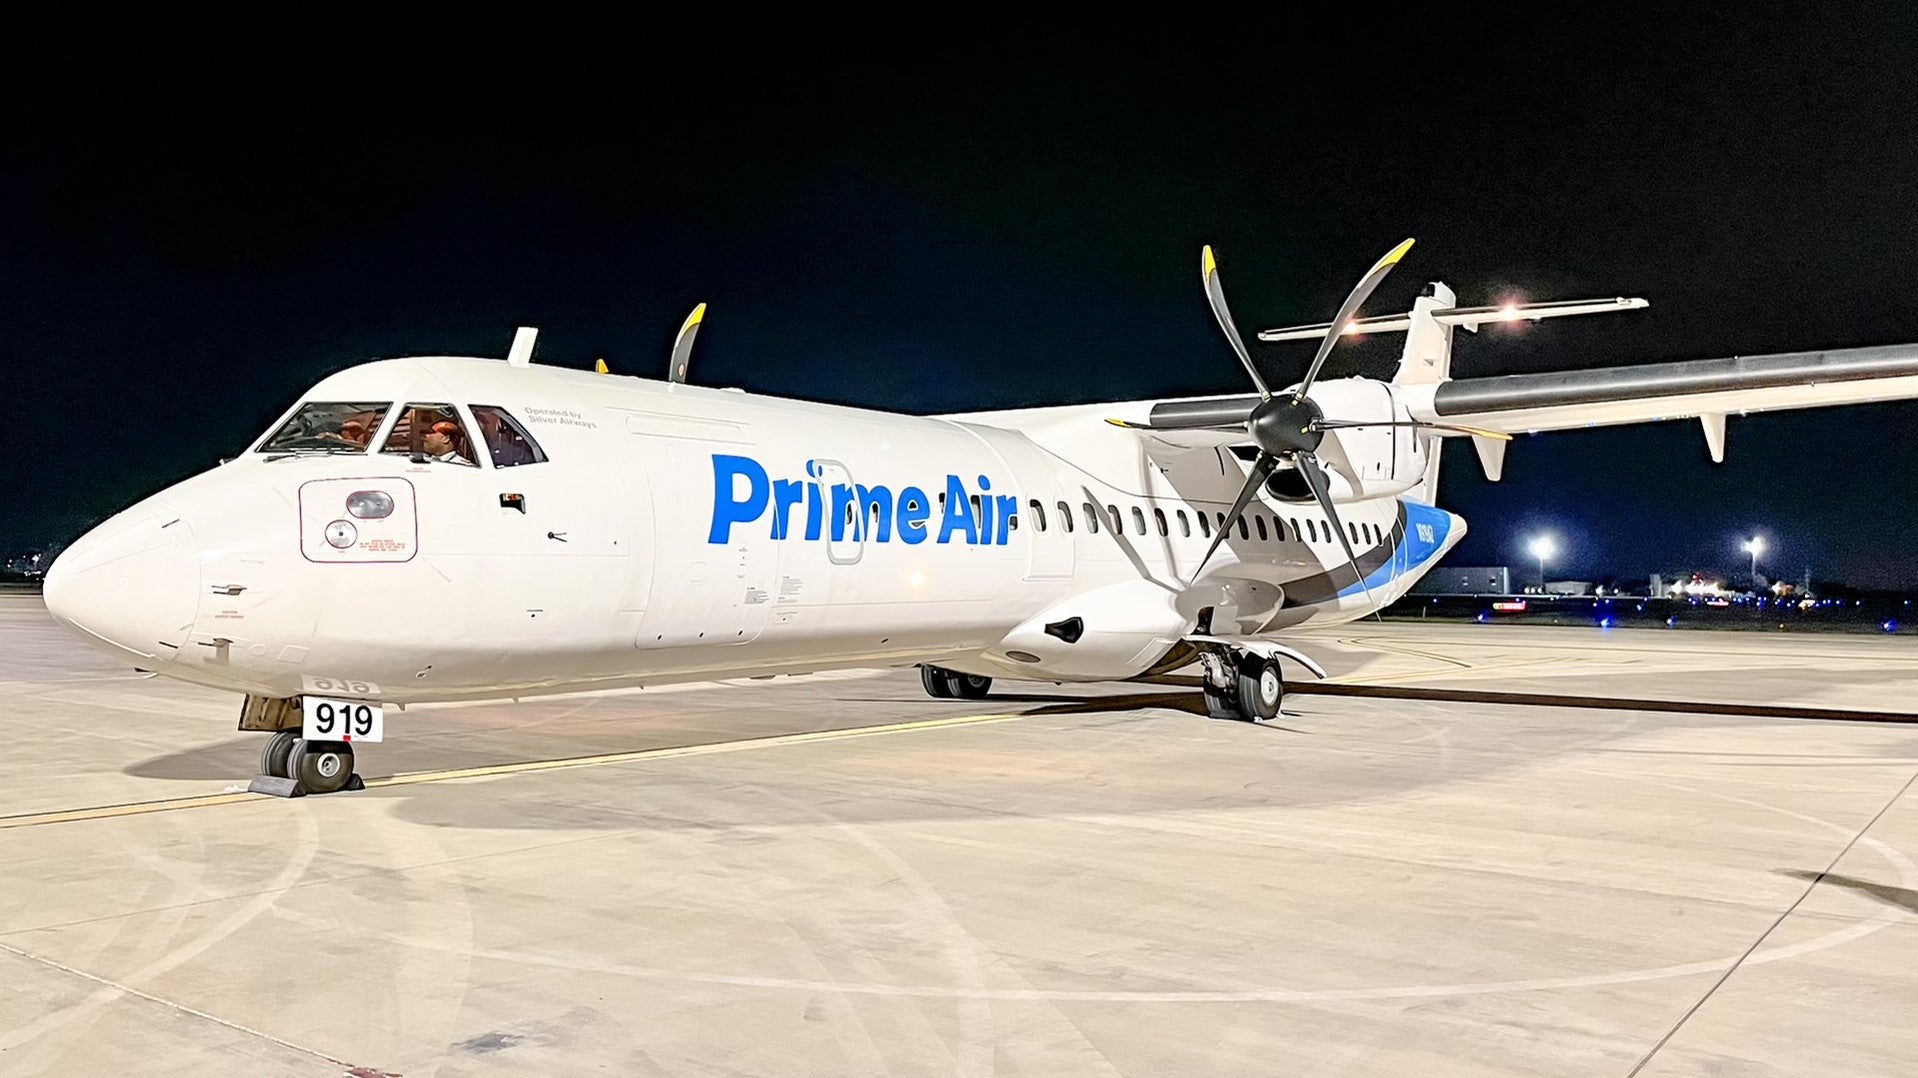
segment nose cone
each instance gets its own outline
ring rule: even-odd
[[[185,644],[196,615],[201,590],[198,547],[187,522],[163,505],[140,507],[114,518],[79,539],[56,559],[43,581],[43,598],[53,616],[122,658],[131,657],[149,666],[172,661]]]

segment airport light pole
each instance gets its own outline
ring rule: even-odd
[[[1542,535],[1532,538],[1528,545],[1528,551],[1539,563],[1539,590],[1542,595],[1545,591],[1545,562],[1556,553],[1556,543],[1550,535]]]
[[[1751,579],[1754,590],[1759,589],[1760,584],[1757,572],[1757,558],[1763,552],[1765,544],[1760,536],[1755,535],[1742,544],[1742,549],[1749,553],[1751,560]]]

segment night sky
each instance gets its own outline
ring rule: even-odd
[[[1214,243],[1243,329],[1328,319],[1357,274],[1405,235],[1420,243],[1365,311],[1402,310],[1428,279],[1451,283],[1464,303],[1642,294],[1651,310],[1461,337],[1453,372],[1460,377],[1918,340],[1918,23],[1905,8],[1749,7],[1739,23],[1555,14],[1538,4],[1506,15],[1436,5],[1420,17],[1352,9],[1347,23],[1169,24],[1132,37],[1090,22],[921,29],[886,40],[865,20],[772,27],[714,8],[700,28],[472,26],[326,25],[283,40],[252,26],[22,38],[0,83],[0,376],[6,408],[0,553],[63,542],[127,502],[232,455],[324,374],[373,357],[504,353],[516,324],[539,325],[541,362],[661,375],[671,334],[695,301],[712,304],[692,367],[696,382],[917,413],[1245,391],[1248,383],[1210,321],[1197,278],[1199,244]],[[1761,530],[1775,574],[1918,587],[1918,403],[1732,418],[1727,465],[1711,466],[1695,422],[1523,437],[1511,447],[1502,484],[1485,483],[1468,443],[1447,446],[1441,501],[1473,525],[1453,564],[1523,563],[1522,537],[1548,527],[1568,550],[1554,576],[1640,575],[1686,565],[1744,572],[1738,540]],[[1384,337],[1335,352],[1327,374],[1390,377],[1400,338]],[[1302,374],[1310,344],[1253,346],[1275,383]]]

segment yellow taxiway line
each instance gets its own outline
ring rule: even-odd
[[[602,766],[630,762],[719,754],[783,746],[925,730],[1009,722],[1028,717],[1018,713],[964,716],[818,731],[605,754],[401,774],[365,781],[366,788],[380,788],[562,769]],[[0,817],[0,830],[39,825],[111,818],[256,801],[267,796],[250,792],[235,792]]]

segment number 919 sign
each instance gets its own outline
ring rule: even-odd
[[[302,737],[307,741],[379,742],[383,740],[383,710],[380,704],[367,701],[306,696],[302,698],[303,710]]]

